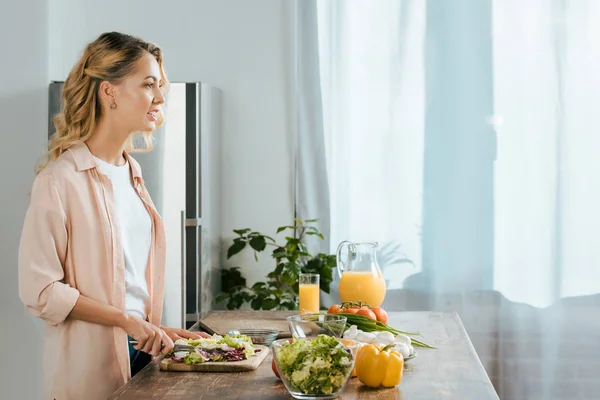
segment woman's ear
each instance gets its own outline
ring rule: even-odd
[[[99,94],[101,102],[105,107],[109,107],[116,102],[116,90],[115,85],[107,81],[101,81],[99,88]]]

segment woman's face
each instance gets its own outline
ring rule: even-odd
[[[159,119],[162,119],[162,106],[164,102],[164,96],[161,89],[163,85],[160,68],[156,59],[151,54],[147,53],[136,62],[135,72],[127,77],[115,87],[114,101],[118,107],[107,110],[111,118],[130,132],[149,131],[156,129],[156,124]]]

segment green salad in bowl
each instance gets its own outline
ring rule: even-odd
[[[354,349],[358,347],[358,343],[353,341],[349,344],[344,344],[334,337],[324,335],[320,335],[315,338],[280,339],[274,342],[271,346],[276,367],[282,380],[292,397],[299,399],[318,399],[335,398],[342,393],[351,375],[354,365]]]

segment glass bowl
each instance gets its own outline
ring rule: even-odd
[[[357,341],[346,339],[342,342],[334,337],[323,335],[321,337],[313,338],[280,339],[273,342],[271,348],[276,368],[283,383],[291,396],[296,399],[334,399],[342,394],[352,374],[355,362],[355,357],[359,345]]]
[[[341,338],[346,328],[347,317],[335,314],[313,313],[305,313],[307,314],[294,315],[287,318],[289,328],[291,333],[294,338],[315,338],[319,335],[323,334],[337,338]]]
[[[227,332],[228,335],[232,335],[239,334],[247,336],[250,338],[253,344],[269,346],[278,338],[279,332],[275,330],[259,329],[241,329],[237,330],[232,330]]]

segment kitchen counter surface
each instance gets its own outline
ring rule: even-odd
[[[400,330],[421,332],[423,341],[438,348],[426,349],[415,347],[417,357],[406,362],[403,380],[398,387],[389,389],[370,389],[365,387],[355,378],[351,379],[342,396],[343,399],[401,399],[420,400],[445,399],[478,400],[499,399],[475,351],[458,315],[454,313],[422,312],[390,312],[388,324]],[[184,400],[195,399],[219,399],[270,400],[291,398],[284,386],[274,375],[271,369],[271,355],[268,355],[259,368],[252,372],[230,373],[182,372],[164,372],[159,369],[159,360],[154,361],[134,377],[131,381],[115,392],[111,398],[120,400],[149,399]],[[274,315],[271,311],[262,311],[266,317]]]

